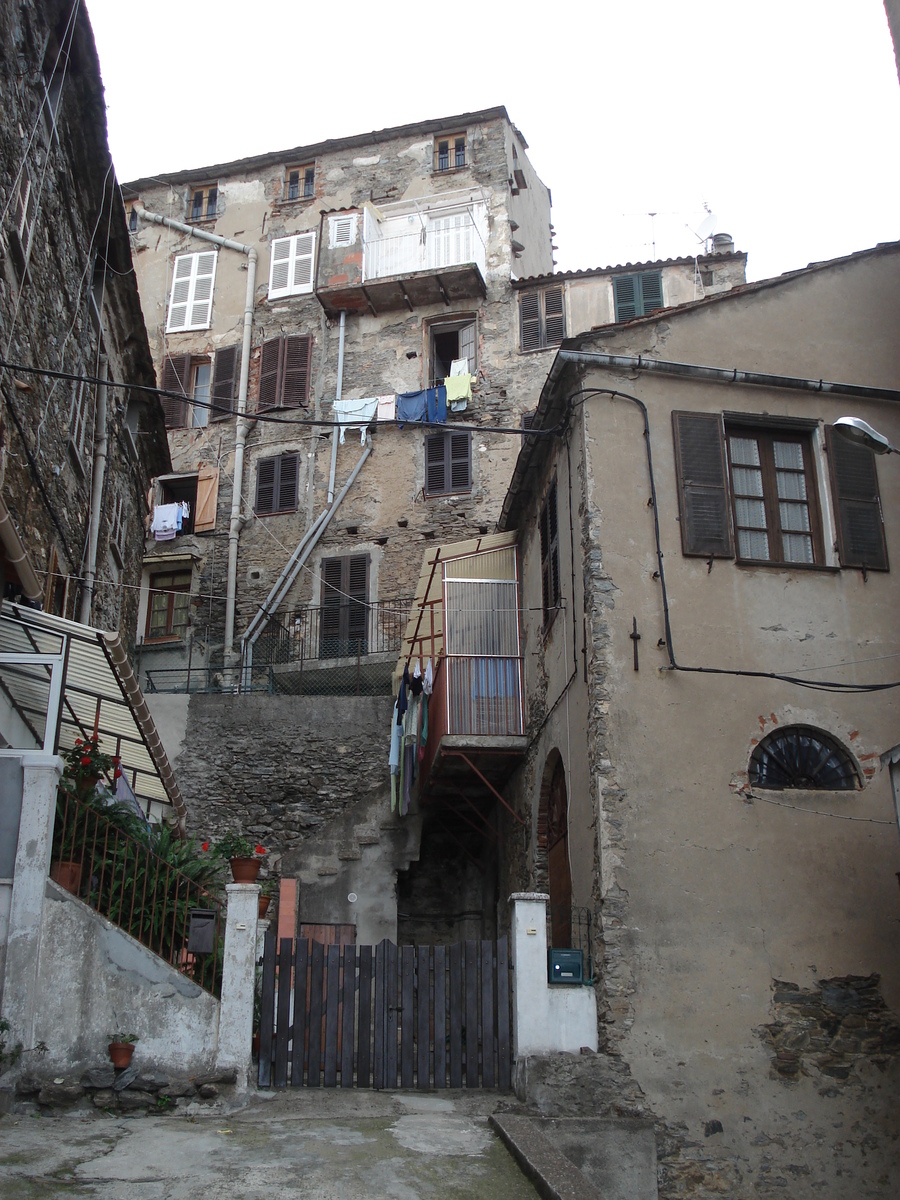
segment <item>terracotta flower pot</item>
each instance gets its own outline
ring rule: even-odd
[[[254,883],[262,865],[261,860],[253,857],[239,857],[229,859],[234,883]]]
[[[258,919],[264,919],[271,902],[271,896],[262,894],[258,898]]]
[[[82,863],[69,860],[64,860],[51,863],[50,868],[50,878],[64,888],[72,893],[77,895],[80,886],[82,871]]]
[[[108,1046],[109,1054],[113,1065],[115,1069],[122,1069],[127,1068],[130,1064],[134,1053],[135,1047],[134,1043],[118,1042],[111,1042]]]

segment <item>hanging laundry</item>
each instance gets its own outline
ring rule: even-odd
[[[447,389],[443,386],[434,387],[426,390],[426,420],[431,423],[447,423]]]
[[[396,409],[398,422],[420,422],[425,419],[426,409],[426,390],[399,394],[396,399]]]
[[[398,797],[397,792],[400,769],[401,747],[401,728],[398,722],[398,702],[395,701],[392,714],[389,759],[391,786],[391,812],[396,811]]]
[[[157,541],[173,540],[181,526],[182,509],[179,503],[154,506],[151,531]]]
[[[433,688],[433,672],[432,661],[429,657],[425,670],[423,682],[423,688],[425,696],[431,696]]]
[[[334,400],[333,405],[334,416],[340,423],[340,433],[339,440],[340,444],[344,444],[346,429],[360,429],[361,445],[365,445],[366,428],[375,415],[378,403],[378,397],[361,399],[345,400]]]
[[[396,394],[390,394],[377,397],[377,410],[376,417],[377,421],[389,421],[393,422],[396,418]]]
[[[451,364],[450,377],[454,377],[469,374],[469,360],[467,356],[463,358],[452,360]]]
[[[417,660],[414,670],[412,678],[410,682],[410,688],[412,695],[418,697],[423,692],[423,681],[420,663]]]
[[[464,411],[472,395],[471,387],[475,381],[475,377],[467,373],[459,375],[451,375],[444,380],[444,385],[446,389],[446,398],[452,411]]]
[[[408,691],[410,683],[410,678],[408,670],[408,666],[405,665],[401,682],[397,705],[397,713],[396,720],[399,725],[402,721],[408,705]]]

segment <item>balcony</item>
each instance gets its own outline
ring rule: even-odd
[[[340,603],[299,608],[294,613],[271,618],[255,644],[251,661],[245,662],[240,690],[299,695],[374,695],[390,693],[392,671],[412,604],[411,598],[397,598],[370,602],[343,596]]]
[[[449,307],[481,299],[486,295],[487,210],[479,191],[447,194],[418,201],[386,206],[376,211],[372,205],[352,214],[355,223],[352,243],[322,246],[319,259],[316,294],[330,316],[342,311],[379,313],[439,304]]]
[[[523,666],[520,644],[517,563],[514,535],[502,533],[428,551],[405,635],[399,669],[410,659],[437,663],[428,711],[428,736],[419,778],[419,805],[434,812],[444,824],[463,825],[497,836],[490,814],[499,802],[519,821],[501,792],[529,745],[524,729]]]

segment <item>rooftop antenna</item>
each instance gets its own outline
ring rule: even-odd
[[[718,222],[716,215],[711,212],[708,204],[705,201],[703,205],[706,215],[696,230],[692,229],[690,225],[686,225],[692,232],[699,242],[703,243],[703,253],[708,253],[710,248],[708,244],[716,230]]]

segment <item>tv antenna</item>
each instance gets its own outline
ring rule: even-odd
[[[708,252],[708,242],[712,237],[716,230],[718,222],[716,215],[712,213],[708,205],[704,202],[704,207],[706,214],[696,230],[692,229],[690,225],[685,225],[703,245],[704,253]]]

